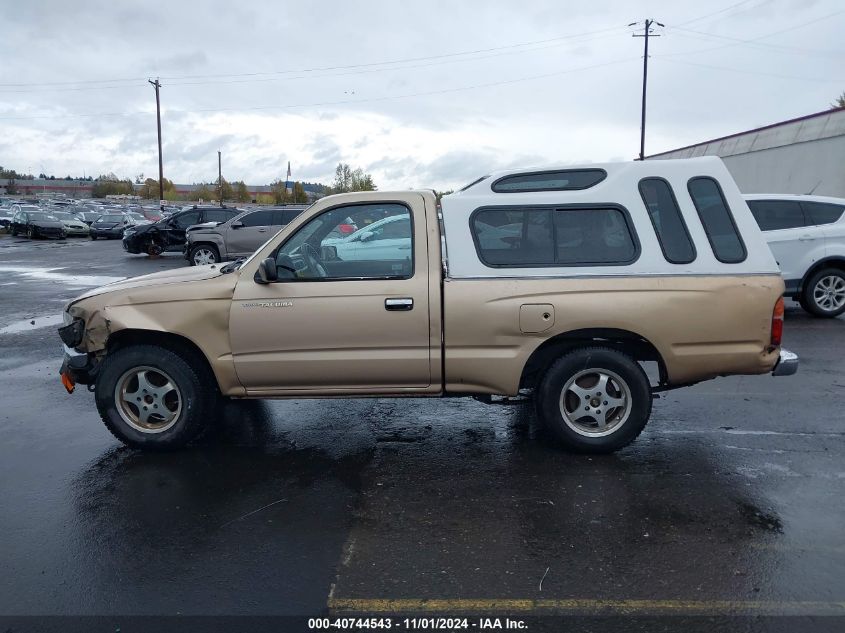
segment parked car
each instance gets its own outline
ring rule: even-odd
[[[301,213],[305,207],[279,209],[262,209],[244,212],[222,223],[208,222],[189,228],[186,235],[186,242],[183,249],[183,255],[191,265],[204,265],[248,256]]]
[[[806,311],[818,317],[835,317],[845,313],[845,199],[811,195],[756,194],[744,196],[772,251],[784,277],[786,296],[797,300]]]
[[[0,208],[0,227],[7,229],[10,225],[13,214],[10,208]]]
[[[67,349],[61,372],[65,388],[93,384],[96,406],[108,429],[125,444],[143,448],[174,448],[188,443],[207,424],[221,396],[243,398],[473,396],[488,403],[496,396],[533,398],[541,421],[571,450],[607,453],[631,443],[650,417],[654,393],[730,374],[792,374],[799,358],[782,348],[784,283],[772,254],[731,176],[719,158],[707,157],[685,160],[648,161],[497,173],[442,199],[442,221],[432,190],[341,194],[320,199],[244,261],[149,274],[92,290],[66,304],[59,334]],[[370,259],[326,258],[320,244],[344,222],[399,216],[409,251],[374,253]],[[479,224],[522,228],[486,245],[478,240]],[[655,363],[653,384],[639,363]]]
[[[135,226],[125,232],[123,239],[123,247],[128,253],[156,255],[168,250],[182,249],[186,241],[185,231],[191,226],[208,222],[224,222],[241,213],[242,209],[227,207],[204,207],[194,206],[189,208],[157,222],[145,225]]]
[[[55,211],[51,214],[58,219],[63,225],[65,231],[68,236],[88,236],[90,232],[89,226],[80,219],[71,213],[62,211]]]
[[[123,237],[126,227],[137,226],[137,221],[131,218],[128,214],[112,212],[100,215],[90,226],[90,236],[93,241],[99,238],[112,239],[119,239]]]
[[[94,211],[82,206],[71,207],[70,211],[73,215],[84,223],[89,226],[103,213]]]
[[[410,259],[411,246],[407,238],[410,233],[410,219],[405,213],[386,217],[362,228],[344,238],[327,238],[322,241],[321,247],[325,257],[347,261],[356,260],[369,260],[383,258],[394,260]]]
[[[11,235],[16,236],[22,233],[31,239],[41,237],[62,239],[66,237],[66,232],[61,220],[33,205],[19,205],[14,207],[15,211],[9,226]]]

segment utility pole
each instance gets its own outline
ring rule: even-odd
[[[223,190],[222,167],[222,158],[221,151],[218,150],[218,166],[219,178],[218,182],[219,188],[219,198],[220,206],[222,207],[224,206],[223,199]]]
[[[160,99],[159,92],[161,85],[157,77],[156,81],[148,80],[149,83],[154,86],[156,95],[157,119],[158,145],[159,171],[159,198],[161,210],[163,210],[164,191],[163,184],[163,167],[162,150],[161,129],[160,106]]]
[[[648,61],[648,45],[650,36],[657,37],[661,36],[652,31],[652,25],[656,24],[661,27],[665,26],[653,19],[647,18],[644,22],[643,34],[632,33],[633,37],[644,37],[644,55],[642,96],[641,113],[641,126],[640,145],[639,160],[644,160],[645,133],[646,119],[647,83]],[[634,26],[639,23],[634,22],[627,26]]]

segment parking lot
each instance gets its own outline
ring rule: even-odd
[[[2,400],[0,411],[0,529],[5,535],[0,557],[0,614],[283,615],[362,613],[449,612],[596,615],[844,615],[845,602],[845,319],[815,319],[787,301],[785,346],[801,355],[798,375],[729,377],[662,394],[644,434],[631,446],[612,456],[577,456],[560,451],[535,425],[529,405],[491,407],[468,399],[307,400],[228,403],[216,428],[195,447],[172,454],[142,453],[123,447],[106,431],[84,386],[68,396],[59,382],[60,342],[54,328],[63,303],[86,289],[121,278],[187,265],[177,252],[158,259],[126,255],[117,241],[36,241],[0,236],[0,373]]]

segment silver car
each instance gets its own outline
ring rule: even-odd
[[[260,246],[300,214],[306,207],[305,205],[293,206],[282,208],[247,210],[223,223],[211,222],[191,227],[186,231],[186,241],[183,253],[190,265],[204,265],[249,256]]]

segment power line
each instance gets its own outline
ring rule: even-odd
[[[763,38],[747,39],[739,38],[683,28],[678,26],[670,27],[670,29],[696,34],[712,38],[734,42],[741,44],[747,44],[768,49],[777,49],[777,52],[791,53],[796,52],[808,54],[830,55],[839,57],[843,55],[843,52],[817,50],[806,49],[787,45],[756,41]]]
[[[222,108],[206,108],[187,110],[173,110],[169,112],[181,114],[226,112],[248,112],[252,111],[293,109],[304,107],[321,107],[378,102],[427,96],[432,96],[484,88],[508,85],[587,70],[632,62],[633,59],[628,58],[591,65],[507,80],[477,84],[459,87],[397,95],[390,95],[370,98],[294,104]],[[0,117],[0,120],[12,121],[16,120],[65,119],[99,117],[116,117],[148,115],[146,110],[137,112],[123,113],[108,112],[67,115],[41,115],[22,117]]]
[[[464,63],[510,55],[521,54],[547,50],[559,46],[566,42],[559,42],[553,44],[520,50],[506,51],[479,56],[460,59],[448,59],[435,61],[428,63],[386,68],[372,68],[325,74],[307,74],[295,76],[250,77],[245,79],[222,80],[218,81],[174,82],[168,84],[171,88],[175,86],[204,85],[221,85],[245,83],[257,83],[281,81],[292,81],[306,79],[319,79],[369,74],[373,73],[403,71],[437,66],[456,63]],[[131,84],[116,86],[93,86],[66,88],[31,88],[8,90],[0,88],[0,94],[21,93],[40,93],[74,91],[89,91],[141,87]],[[616,37],[614,33],[610,35],[605,35],[577,40],[577,44],[609,37]]]
[[[618,31],[625,27],[615,26],[594,31],[576,34],[571,34],[558,37],[487,48],[434,55],[356,64],[316,67],[292,70],[226,74],[219,73],[199,75],[165,76],[160,77],[167,80],[252,77],[339,70],[348,70],[358,68],[368,68],[414,62],[440,59],[506,50],[522,47],[575,39],[587,36]],[[0,83],[1,87],[54,86],[97,83],[113,83],[146,80],[146,77],[132,77],[134,78],[48,82],[10,83]]]
[[[663,59],[662,61],[678,64],[711,69],[734,72],[744,74],[756,75],[772,77],[784,79],[791,79],[798,80],[840,84],[845,83],[845,79],[841,78],[830,78],[812,77],[793,75],[788,75],[759,71],[740,69],[733,67],[727,67],[686,61],[674,59]]]
[[[708,52],[736,46],[742,43],[754,43],[766,38],[802,28],[830,18],[840,14],[845,13],[845,8],[806,22],[797,24],[772,32],[755,37],[750,39],[709,48],[690,51],[664,53],[658,56],[664,58],[670,56],[688,55]],[[668,28],[672,28],[671,23]]]
[[[756,0],[742,0],[742,1],[729,6],[720,10],[710,13],[688,20],[677,25],[675,25],[676,28],[682,26],[689,24],[715,16],[732,10]]]

